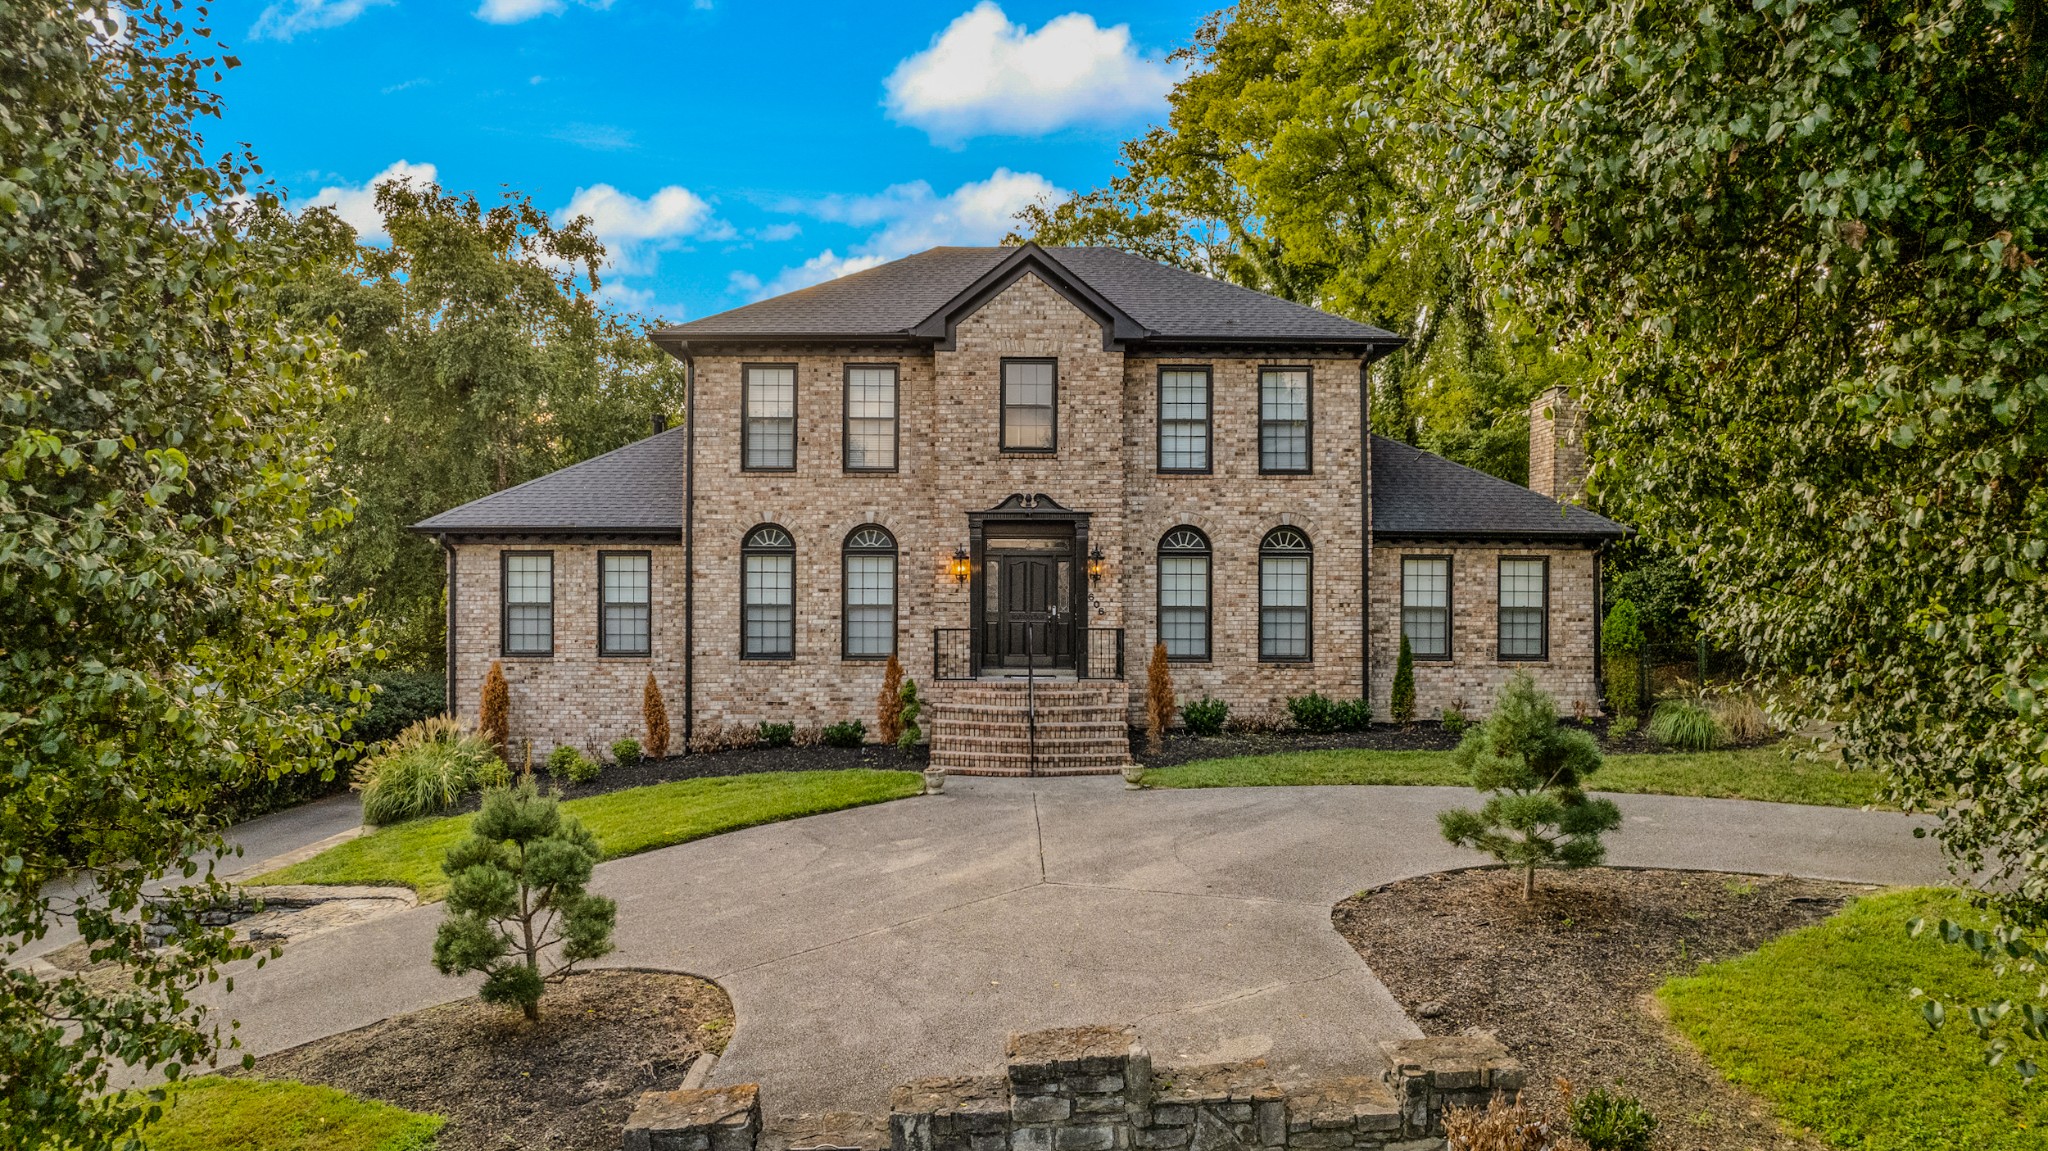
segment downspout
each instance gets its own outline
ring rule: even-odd
[[[1371,649],[1371,570],[1372,534],[1371,511],[1373,497],[1371,487],[1370,374],[1370,352],[1360,363],[1361,476],[1361,596],[1359,617],[1361,622],[1361,697],[1370,705],[1372,656]]]
[[[455,549],[445,534],[435,537],[443,550],[446,573],[445,584],[445,638],[444,713],[451,717],[458,715],[457,684],[457,635],[458,569]]]
[[[685,594],[683,638],[683,755],[689,756],[693,738],[694,720],[694,608],[696,587],[694,553],[694,483],[696,374],[694,360],[686,344],[679,344],[676,351],[686,366],[686,480],[683,539],[685,554]]]

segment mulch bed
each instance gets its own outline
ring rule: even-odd
[[[1522,902],[1518,875],[1492,868],[1424,876],[1361,894],[1336,905],[1333,922],[1427,1035],[1452,1035],[1474,1028],[1493,1032],[1526,1064],[1532,1097],[1554,1097],[1554,1080],[1567,1078],[1580,1092],[1601,1086],[1638,1096],[1661,1120],[1655,1146],[1666,1151],[1808,1151],[1816,1145],[1782,1132],[1762,1101],[1729,1084],[1664,1024],[1650,993],[1668,977],[1689,972],[1702,962],[1747,953],[1777,935],[1822,920],[1869,887],[1834,882],[1676,871],[1603,869],[1542,873],[1534,901]]]
[[[1298,731],[1231,733],[1204,737],[1171,732],[1165,738],[1161,754],[1146,754],[1143,730],[1133,730],[1132,756],[1145,766],[1159,768],[1200,760],[1304,751],[1343,749],[1403,750],[1448,750],[1456,747],[1460,738],[1444,731],[1439,723],[1430,722],[1407,725],[1376,725],[1368,731],[1316,735]]]
[[[399,1106],[449,1118],[435,1144],[439,1151],[500,1151],[509,1147],[545,1151],[615,1151],[635,1099],[642,1091],[675,1089],[698,1053],[721,1051],[732,1030],[733,1010],[727,995],[714,984],[678,974],[607,970],[576,975],[550,988],[541,1003],[541,1022],[529,1025],[517,1009],[485,1005],[474,998],[415,1012],[258,1059],[253,1075],[323,1084]]]

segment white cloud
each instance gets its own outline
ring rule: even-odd
[[[1128,25],[1101,28],[1090,15],[1076,12],[1056,17],[1034,32],[1010,21],[995,0],[984,0],[953,21],[926,49],[900,62],[886,81],[886,106],[894,119],[923,129],[936,140],[952,143],[975,135],[1041,135],[1078,122],[1120,123],[1137,114],[1159,108],[1179,74],[1168,63],[1143,58],[1132,42]]]
[[[267,38],[288,41],[300,33],[336,27],[351,22],[370,7],[390,4],[394,0],[279,0],[265,7],[250,30],[251,38]]]
[[[686,316],[684,305],[659,301],[655,290],[627,285],[616,279],[607,279],[597,293],[598,302],[618,312],[632,313],[649,320],[658,319],[668,323],[681,322]]]
[[[1013,227],[1015,214],[1032,203],[1063,199],[1069,194],[1039,174],[998,168],[987,180],[965,184],[941,197],[924,181],[893,186],[876,195],[831,197],[787,207],[832,222],[878,229],[842,256],[829,248],[794,268],[786,268],[768,281],[742,273],[732,277],[732,289],[758,300],[855,272],[935,246],[996,244]]]
[[[416,164],[400,159],[361,185],[340,185],[324,187],[305,203],[307,207],[330,207],[344,221],[353,227],[362,241],[379,241],[388,239],[383,220],[375,205],[376,187],[393,180],[409,180],[417,184],[430,184],[438,181],[434,164]]]
[[[562,0],[483,0],[474,14],[478,19],[495,24],[513,24],[520,23],[545,15],[559,14],[566,8]],[[613,0],[578,0],[583,6],[602,10],[610,7]]]
[[[630,274],[651,269],[651,253],[686,238],[721,240],[737,235],[728,223],[714,217],[709,203],[685,187],[665,186],[643,200],[605,183],[577,190],[558,218],[590,217],[594,231],[606,245],[612,270]]]

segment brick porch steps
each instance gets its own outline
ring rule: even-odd
[[[1035,704],[1036,726],[1035,759],[1027,709],[1027,684],[1021,679],[944,682],[933,696],[930,732],[931,764],[953,774],[987,776],[1114,774],[1130,763],[1126,687],[1122,682],[1039,681],[1028,693]]]

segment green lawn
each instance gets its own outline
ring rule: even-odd
[[[1589,782],[1593,790],[1759,800],[1831,806],[1861,806],[1877,802],[1878,778],[1872,773],[1848,771],[1834,764],[1797,759],[1781,746],[1704,753],[1612,754]],[[1468,786],[1469,778],[1458,770],[1449,751],[1389,751],[1355,749],[1296,752],[1198,761],[1145,772],[1147,785],[1171,788],[1377,784]]]
[[[756,825],[918,795],[923,778],[916,772],[864,770],[776,772],[677,781],[563,802],[562,810],[577,817],[594,834],[605,858],[616,858]],[[440,899],[448,886],[440,867],[447,850],[467,835],[469,815],[416,820],[381,828],[296,864],[258,876],[252,883],[369,884],[410,886],[424,899]]]
[[[1772,1101],[1786,1124],[1809,1130],[1832,1145],[1855,1151],[2015,1151],[2048,1147],[2048,1093],[2023,1087],[2015,1071],[1982,1065],[1980,1042],[1956,1010],[1944,1031],[1932,1035],[1908,995],[1915,986],[1937,994],[1947,1002],[1984,1003],[2003,991],[2018,1003],[2032,999],[2035,982],[2016,973],[2002,981],[1964,949],[1906,936],[1906,922],[1916,916],[1970,919],[1974,913],[1957,893],[1924,889],[1866,897],[1820,925],[1777,939],[1751,955],[1703,967],[1695,975],[1670,981],[1658,992],[1673,1021],[1725,1076]]]
[[[231,1080],[210,1076],[168,1086],[164,1117],[142,1131],[145,1151],[421,1151],[431,1147],[444,1119],[360,1098],[338,1090],[291,1081]]]

